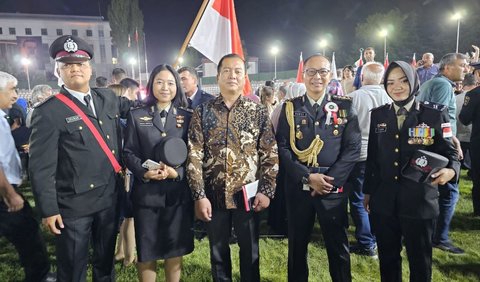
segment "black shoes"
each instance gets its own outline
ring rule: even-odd
[[[450,253],[455,254],[464,254],[465,252],[464,250],[460,248],[455,246],[450,242],[447,243],[439,244],[437,244],[433,243],[432,245],[433,247]]]

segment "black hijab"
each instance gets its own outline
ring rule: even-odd
[[[418,93],[419,89],[419,81],[418,74],[412,66],[406,62],[402,61],[393,61],[388,67],[385,72],[384,81],[384,87],[386,91],[387,89],[387,85],[388,79],[387,79],[391,71],[396,67],[400,67],[405,74],[409,82],[410,86],[410,90],[409,97],[404,100],[400,101],[393,101],[397,106],[402,107],[409,103]],[[393,100],[393,99],[388,92],[387,93]]]

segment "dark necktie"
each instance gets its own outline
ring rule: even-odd
[[[160,113],[160,117],[162,118],[166,118],[167,114],[168,113],[164,110],[163,109]]]
[[[313,106],[314,113],[316,118],[317,118],[319,110],[319,104],[315,103]]]
[[[191,98],[187,98],[188,104],[188,108],[192,108],[192,99]]]
[[[84,98],[85,103],[86,101],[86,107],[90,109],[91,109],[90,105],[91,99],[92,97],[89,95],[85,95]]]

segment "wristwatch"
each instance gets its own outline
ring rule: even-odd
[[[303,176],[301,180],[302,182],[302,184],[308,185],[309,183],[309,174],[307,174]]]

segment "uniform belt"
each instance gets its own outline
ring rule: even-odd
[[[310,173],[319,173],[323,174],[329,170],[331,168],[329,167],[308,167]],[[336,186],[335,187],[335,184],[330,193],[343,193],[344,189],[343,190],[343,185],[342,187]]]

